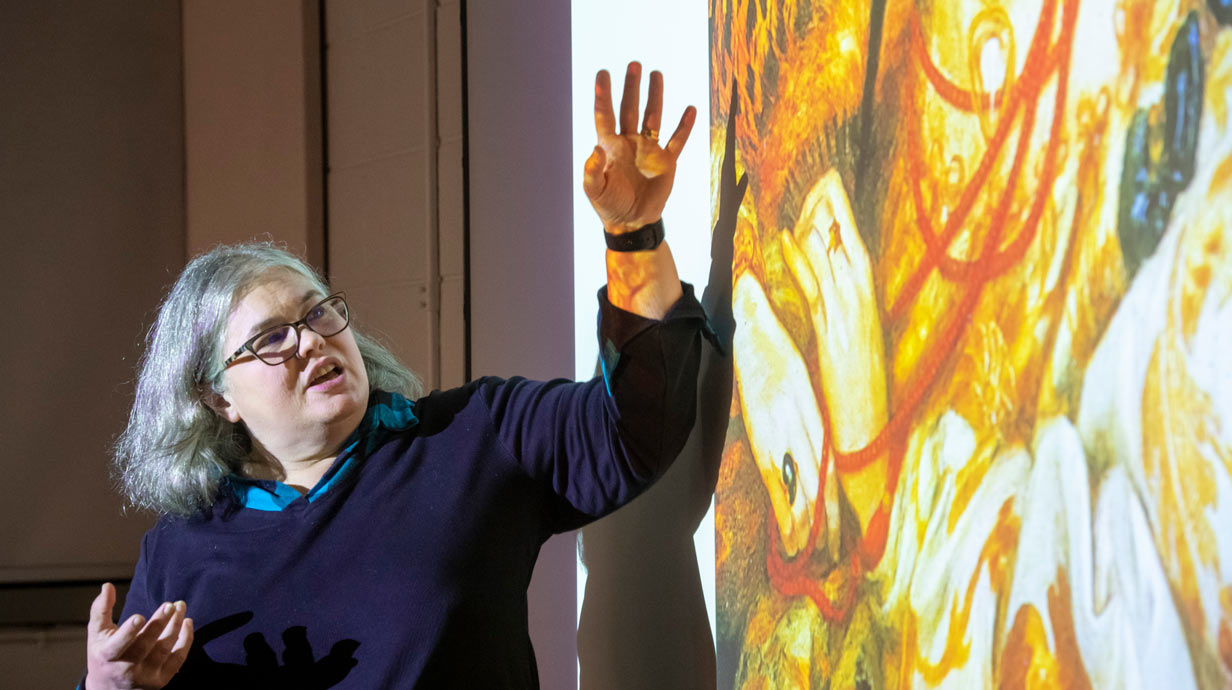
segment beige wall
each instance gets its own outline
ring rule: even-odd
[[[7,479],[0,521],[0,621],[7,602],[31,602],[15,582],[31,583],[56,603],[37,627],[0,628],[0,675],[6,688],[69,687],[82,667],[81,621],[95,589],[53,583],[128,577],[146,520],[123,517],[106,475],[108,441],[123,427],[141,335],[186,257],[218,243],[267,236],[308,257],[351,297],[361,324],[383,336],[434,387],[458,385],[470,374],[568,375],[572,358],[568,120],[568,4],[555,0],[541,8],[485,6],[473,30],[484,45],[471,72],[472,135],[480,142],[479,162],[471,161],[472,219],[470,298],[480,313],[469,341],[466,330],[467,268],[462,5],[458,0],[322,0],[200,0],[105,3],[76,0],[65,3],[2,3],[0,37],[15,62],[0,71],[3,171],[0,218],[9,245],[0,265],[15,295],[16,325],[5,342],[1,464]],[[545,689],[573,686],[573,534],[546,546],[531,589],[531,623]],[[553,115],[532,107],[508,114],[506,94],[520,89],[522,98],[542,88],[559,98]],[[506,40],[514,33],[536,48],[510,60]],[[543,147],[544,130],[557,148]]]
[[[0,231],[3,235],[0,269],[6,292],[0,364],[0,572],[0,684],[7,689],[73,687],[84,661],[81,624],[94,588],[58,587],[37,604],[37,627],[11,625],[34,594],[23,583],[129,577],[147,520],[124,516],[107,474],[108,445],[126,420],[139,344],[158,298],[184,259],[183,125],[179,4],[162,0],[114,2],[67,0],[58,2],[0,2]]]
[[[400,2],[288,0],[184,0],[184,63],[187,242],[190,255],[219,243],[268,238],[282,243],[327,273],[333,286],[347,292],[359,326],[380,338],[419,373],[430,388],[461,384],[465,379],[461,81],[461,34],[459,4],[406,0]]]
[[[105,463],[110,442],[126,420],[134,365],[150,310],[183,258],[182,125],[179,68],[178,9],[153,0],[116,6],[80,0],[52,10],[41,3],[5,3],[0,18],[0,44],[8,57],[0,71],[0,231],[5,235],[0,267],[7,293],[0,364],[0,459],[5,497],[0,503],[0,582],[125,576],[135,555],[142,522],[121,520],[119,500],[111,490]]]
[[[319,9],[316,0],[184,0],[183,9],[184,130],[187,245],[190,257],[217,244],[273,237],[321,269],[324,259]]]
[[[540,0],[534,3],[472,2],[467,5],[467,61],[472,358],[472,375],[522,375],[533,378],[573,377],[572,189],[578,168],[572,159],[570,0]],[[576,532],[551,538],[541,550],[528,594],[531,630],[543,688],[573,688],[576,684]]]
[[[347,291],[361,325],[376,333],[420,374],[429,388],[455,386],[465,382],[463,217],[462,213],[461,29],[457,2],[440,5],[428,0],[402,0],[398,2],[325,2],[327,111],[328,269],[333,285]]]

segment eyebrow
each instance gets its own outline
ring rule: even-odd
[[[259,334],[272,326],[289,324],[289,321],[284,321],[282,317],[278,316],[273,316],[265,319],[253,326],[245,337],[245,342]],[[322,299],[318,291],[314,290],[308,290],[301,298],[299,304],[304,306],[310,302],[314,304]]]

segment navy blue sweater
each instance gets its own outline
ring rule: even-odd
[[[578,527],[627,503],[661,475],[682,447],[694,419],[695,386],[704,316],[688,285],[685,294],[663,321],[648,320],[613,307],[600,292],[600,341],[605,375],[588,382],[482,379],[457,389],[432,394],[414,403],[419,424],[387,436],[355,469],[313,501],[296,499],[280,511],[253,510],[224,495],[208,512],[192,518],[164,517],[147,533],[123,615],[148,615],[163,601],[185,600],[197,627],[192,652],[168,688],[536,688],[539,682],[528,632],[526,591],[540,547],[550,535]]]

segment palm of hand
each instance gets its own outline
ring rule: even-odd
[[[112,613],[115,602],[115,587],[106,582],[92,604],[87,631],[87,688],[135,689],[160,688],[170,681],[187,657],[193,641],[192,621],[186,617],[187,608],[184,602],[164,602],[147,620],[139,615],[132,616],[119,625],[112,620]]]
[[[676,163],[696,117],[696,109],[690,106],[685,111],[677,128],[667,143],[661,146],[658,141],[658,129],[661,119],[663,85],[662,74],[652,72],[642,129],[638,131],[639,86],[642,66],[634,61],[627,71],[618,122],[612,107],[610,77],[606,71],[600,71],[596,77],[594,109],[598,144],[585,164],[583,180],[584,190],[604,225],[610,231],[627,231],[658,220],[673,186]]]
[[[599,194],[590,199],[605,226],[623,225],[640,226],[658,219],[672,189],[676,159],[654,141],[639,134],[613,134],[599,136],[599,145],[603,150],[606,163],[602,171],[606,183]]]

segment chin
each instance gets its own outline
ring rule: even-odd
[[[337,412],[343,415],[354,414],[358,414],[362,415],[366,410],[369,397],[369,392],[366,387],[362,387],[355,390],[348,390],[339,395],[335,396],[332,401],[337,407]]]

